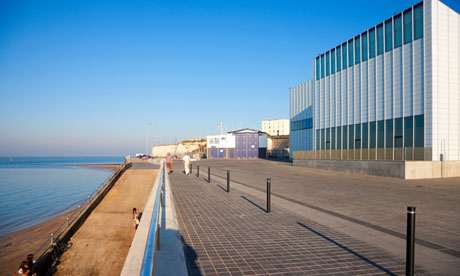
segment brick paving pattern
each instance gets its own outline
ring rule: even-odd
[[[215,183],[207,183],[202,177],[198,178],[194,175],[186,176],[177,169],[170,175],[172,192],[174,197],[179,225],[188,269],[191,276],[198,275],[405,275],[405,260],[389,254],[381,249],[373,247],[304,218],[295,215],[286,210],[272,206],[272,212],[268,214],[264,212],[266,202],[235,190],[228,194]],[[424,269],[416,268],[417,275],[435,275]]]

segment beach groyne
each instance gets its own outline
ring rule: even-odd
[[[63,225],[67,225],[58,233],[59,229],[48,238],[36,252],[36,254],[41,252],[40,256],[38,256],[34,269],[37,275],[47,275],[53,267],[54,263],[65,250],[67,248],[67,244],[72,237],[84,223],[91,213],[103,199],[122,175],[132,166],[132,163],[126,163],[121,166],[105,184],[101,189],[96,190],[92,197],[89,197],[85,205],[78,208],[78,213],[70,222],[69,218]]]

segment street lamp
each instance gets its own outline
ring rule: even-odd
[[[153,123],[149,122],[146,124],[146,147],[145,154],[148,155],[148,130],[149,126],[153,125]]]

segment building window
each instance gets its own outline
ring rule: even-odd
[[[377,147],[380,148],[384,148],[384,121],[382,120],[377,122]]]
[[[403,13],[404,33],[404,44],[410,43],[412,40],[412,9],[409,9]]]
[[[331,74],[334,74],[335,72],[336,65],[335,62],[335,49],[331,50]]]
[[[392,20],[390,19],[385,22],[385,50],[386,52],[392,50],[393,46],[392,33]]]
[[[316,150],[320,150],[320,130],[317,130],[316,133]]]
[[[394,143],[394,147],[397,148],[402,148],[403,144],[403,119],[401,118],[396,118],[394,124],[395,124]]]
[[[367,149],[368,147],[368,123],[363,123],[362,126],[362,148]]]
[[[386,121],[386,148],[393,148],[393,119],[389,119],[387,120]]]
[[[423,3],[421,3],[414,7],[414,40],[418,39],[422,37],[423,37]]]
[[[356,124],[355,127],[355,149],[360,149],[361,147],[361,126],[360,124]]]
[[[366,61],[368,56],[368,52],[367,45],[368,47],[367,33],[363,33],[361,37],[362,41],[361,43],[362,53],[362,61]]]
[[[331,149],[334,150],[336,149],[336,145],[335,140],[336,142],[335,131],[335,127],[332,127],[331,130]]]
[[[413,147],[413,117],[411,116],[404,118],[404,146],[407,147]]]
[[[325,69],[324,66],[324,55],[325,54],[321,55],[321,78],[324,78]]]
[[[343,126],[342,129],[343,134],[342,137],[342,141],[343,149],[346,150],[347,148],[347,126]]]
[[[348,60],[349,64],[348,65],[349,67],[353,66],[353,60],[354,62],[353,55],[353,39],[352,39],[348,41]]]
[[[324,150],[325,148],[325,129],[322,129],[321,132],[321,149]]]
[[[341,69],[341,47],[339,47],[341,46],[337,47],[337,71],[338,73]]]
[[[371,58],[375,57],[375,49],[376,51],[375,44],[375,28],[373,28],[369,30],[369,58]]]
[[[376,122],[371,122],[370,125],[370,148],[375,149],[376,147]]]
[[[383,24],[381,24],[377,26],[377,55],[379,55],[383,53],[384,46],[383,31]]]
[[[400,47],[402,44],[402,28],[401,15],[398,15],[394,17],[394,48]]]
[[[319,80],[320,78],[320,68],[319,57],[317,57],[316,60],[316,80]]]
[[[330,72],[330,52],[327,52],[326,55],[326,76],[329,76]]]
[[[415,147],[424,147],[424,115],[419,115],[414,117],[415,123],[415,129],[414,135]]]
[[[326,150],[330,150],[331,148],[330,133],[330,128],[327,128],[326,130],[326,134],[325,138],[326,142]]]
[[[341,128],[339,125],[337,128],[337,149],[340,150],[341,148]]]
[[[347,65],[347,45],[345,42],[342,46],[342,68],[345,69],[346,69]]]
[[[360,37],[358,36],[356,37],[355,38],[355,64],[359,64],[360,62]]]
[[[349,134],[349,138],[348,143],[349,141],[348,145],[349,147],[347,148],[352,149],[354,148],[354,125],[350,125],[348,126],[349,128],[348,132]]]

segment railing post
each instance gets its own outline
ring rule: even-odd
[[[407,230],[406,253],[406,276],[413,276],[414,274],[414,260],[415,232],[415,223],[416,207],[412,206],[408,206],[407,209]]]
[[[267,178],[267,203],[266,212],[269,213],[270,213],[271,209],[271,203],[270,199],[271,195],[271,178]]]
[[[199,177],[199,165],[197,165],[197,177]]]
[[[227,193],[231,192],[230,191],[230,172],[231,171],[227,170]]]
[[[211,175],[210,172],[211,170],[209,166],[208,169],[208,183],[212,182],[211,181],[210,176]]]

